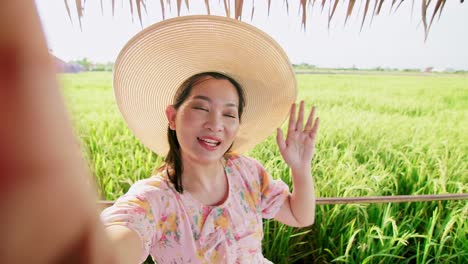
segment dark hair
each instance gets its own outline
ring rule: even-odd
[[[167,133],[168,141],[170,147],[165,159],[165,164],[158,168],[159,172],[166,170],[169,179],[178,193],[183,193],[182,180],[183,166],[181,156],[180,147],[175,130],[172,130],[168,127]],[[238,109],[239,121],[241,118],[245,104],[245,97],[244,92],[240,84],[230,77],[220,73],[214,72],[204,72],[192,76],[183,82],[175,93],[173,101],[173,108],[178,109],[190,94],[193,87],[198,81],[204,77],[211,77],[215,79],[221,79],[228,80],[236,89],[239,99]]]

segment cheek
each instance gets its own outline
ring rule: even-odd
[[[239,129],[240,124],[239,123],[238,121],[234,122],[231,122],[226,124],[226,127],[229,132],[235,136],[237,133]]]
[[[177,117],[176,122],[179,126],[182,125],[182,127],[186,127],[185,126],[189,127],[196,123],[200,121],[200,117],[193,111],[188,111],[184,110],[186,111],[181,111],[179,115]]]

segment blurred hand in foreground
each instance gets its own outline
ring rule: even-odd
[[[112,249],[99,220],[96,205],[96,194],[93,181],[88,172],[77,141],[74,136],[62,100],[55,77],[55,70],[52,58],[48,50],[33,0],[23,1],[3,1],[0,10],[0,196],[0,263],[79,263],[115,263],[112,259]]]

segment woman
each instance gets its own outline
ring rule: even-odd
[[[261,254],[261,242],[263,235],[262,218],[272,218],[291,226],[307,226],[313,224],[315,216],[315,194],[311,170],[318,120],[314,119],[314,107],[304,121],[304,102],[300,104],[296,120],[296,82],[288,59],[280,47],[264,33],[242,22],[220,17],[204,16],[192,16],[172,19],[154,25],[144,30],[126,44],[115,64],[114,87],[118,105],[130,128],[141,141],[155,153],[166,156],[165,164],[152,177],[135,183],[128,192],[102,213],[102,219],[123,263],[143,262],[149,253],[159,263],[270,263]],[[281,130],[277,127],[277,143],[282,156],[291,171],[294,192],[290,193],[287,185],[280,180],[274,180],[256,160],[237,154],[252,148],[272,132],[272,128],[279,126],[289,111],[288,131],[285,140]]]

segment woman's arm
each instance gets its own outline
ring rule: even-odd
[[[315,211],[316,203],[314,183],[310,171],[307,176],[298,175],[292,172],[293,177],[293,193],[287,198],[274,218],[279,221],[287,225],[297,227],[304,227],[314,224],[315,218]],[[305,179],[305,181],[295,180],[294,179]]]
[[[106,232],[114,246],[115,252],[115,258],[119,264],[131,264],[138,263],[142,254],[143,249],[143,245],[141,240],[137,233],[129,228],[121,225],[112,225],[105,228]]]
[[[315,107],[313,106],[306,123],[303,127],[304,103],[302,100],[300,107],[298,117],[296,123],[296,105],[292,104],[290,115],[288,129],[288,133],[284,141],[282,131],[278,128],[277,141],[279,149],[285,161],[291,170],[293,185],[293,192],[286,200],[275,217],[279,221],[288,225],[301,227],[312,225],[315,219],[315,207],[316,201],[314,183],[311,173],[311,164],[315,148],[315,140],[319,123],[318,117],[314,120]]]

